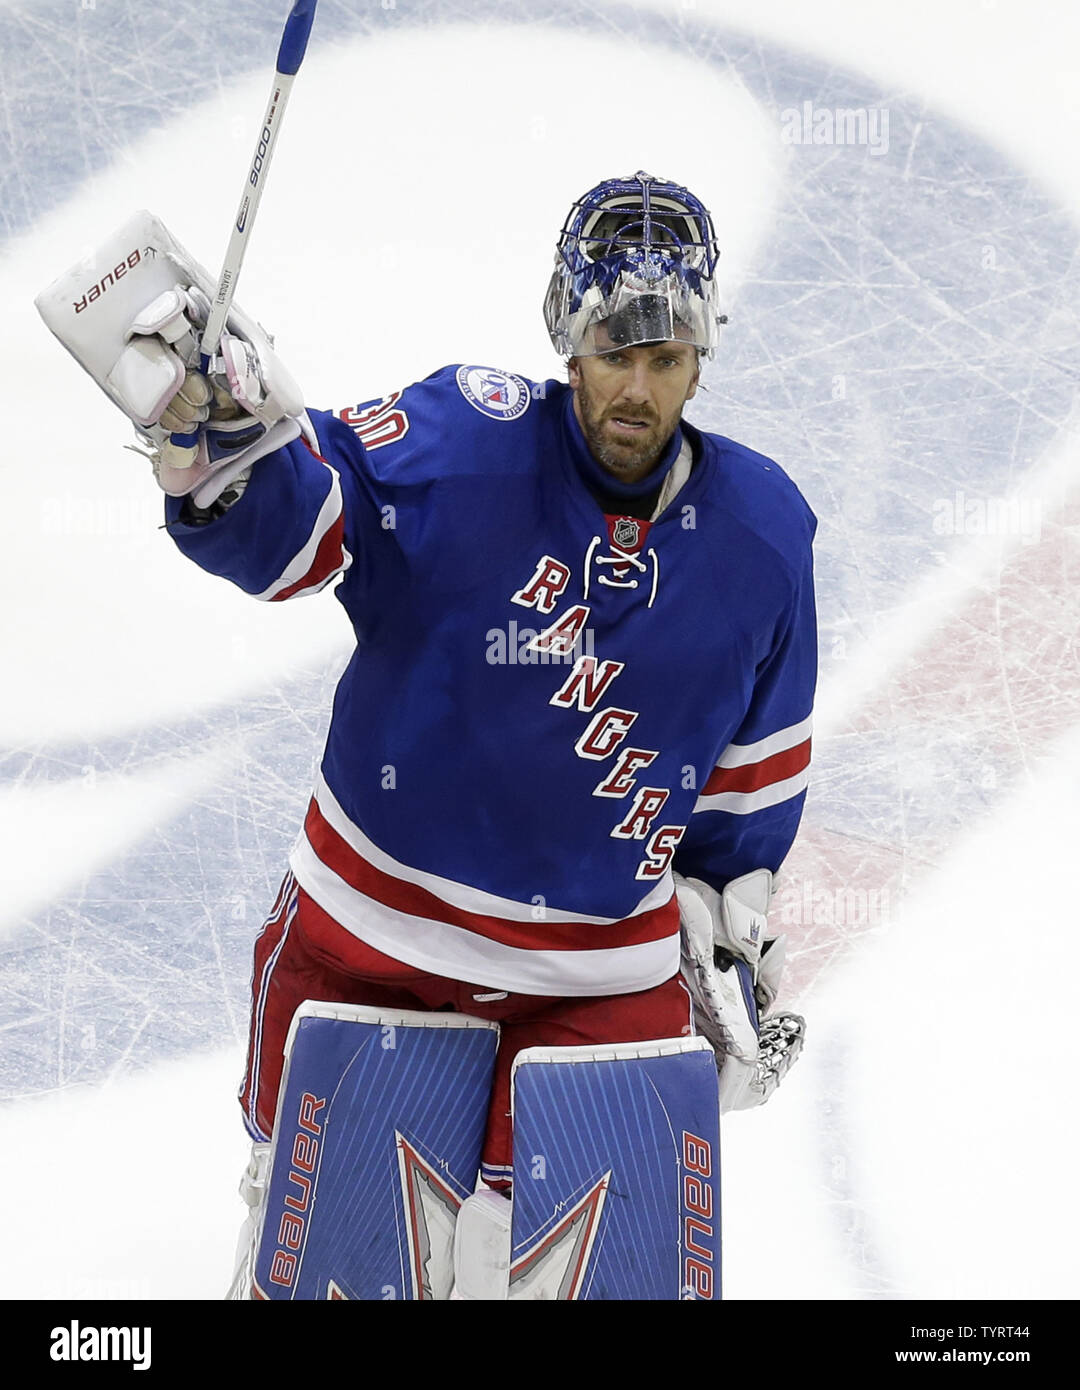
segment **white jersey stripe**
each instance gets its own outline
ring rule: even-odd
[[[275,595],[303,578],[311,568],[322,540],[342,515],[343,501],[340,479],[336,471],[324,463],[331,476],[331,486],[317,516],[312,530],[305,544],[289,562],[279,578],[254,597],[264,601],[272,600]]]
[[[693,814],[711,811],[723,811],[739,815],[745,815],[782,802],[794,797],[807,787],[809,780],[809,766],[794,775],[751,792],[724,792],[701,796],[695,805]]]
[[[424,971],[518,993],[578,997],[638,992],[662,983],[678,973],[680,961],[678,932],[655,941],[609,949],[548,951],[508,946],[458,926],[416,916],[382,904],[349,885],[318,858],[305,836],[300,837],[289,862],[300,885],[343,929],[386,954]]]
[[[775,754],[796,746],[810,737],[812,728],[812,715],[798,723],[776,732],[752,744],[729,744],[716,765],[721,768],[735,768],[759,762]]]

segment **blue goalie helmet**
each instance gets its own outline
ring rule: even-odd
[[[684,340],[709,357],[718,343],[719,325],[727,320],[718,310],[718,290],[714,276],[718,252],[710,213],[687,189],[639,171],[634,177],[604,181],[574,203],[559,236],[553,273],[544,303],[545,321],[556,351],[566,357],[589,356],[648,342]]]

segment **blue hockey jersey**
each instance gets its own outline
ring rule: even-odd
[[[397,394],[335,413],[310,411],[318,449],[300,439],[257,463],[241,500],[207,525],[186,525],[179,501],[167,502],[168,527],[181,550],[205,569],[270,602],[315,593],[335,580],[357,644],[337,690],[321,770],[291,865],[300,886],[348,933],[417,968],[494,988],[540,995],[596,995],[644,990],[679,971],[678,920],[672,869],[717,886],[757,867],[778,868],[795,836],[807,785],[816,646],[811,550],[815,519],[795,486],[775,463],[725,438],[682,425],[679,484],[651,520],[604,513],[586,481],[592,461],[566,386],[465,365],[447,368]]]

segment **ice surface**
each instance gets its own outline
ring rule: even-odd
[[[267,325],[316,406],[366,400],[453,360],[493,361],[539,377],[555,373],[538,309],[565,203],[604,174],[644,167],[687,181],[716,211],[732,322],[690,418],[779,459],[817,510],[822,663],[813,791],[774,912],[790,934],[788,1002],[811,1018],[806,1058],[765,1112],[731,1119],[725,1141],[726,1290],[731,1298],[1076,1297],[1080,1281],[1047,1231],[1076,1219],[1066,1190],[1043,1172],[1075,1147],[1067,1008],[1079,962],[1069,870],[1078,822],[1080,712],[1077,457],[1077,200],[1035,179],[1017,153],[946,114],[914,76],[875,79],[853,6],[825,5],[833,27],[800,45],[724,5],[362,4],[323,0],[246,265],[239,299]],[[5,1186],[20,1181],[15,1240],[33,1259],[3,1265],[3,1296],[218,1296],[232,1249],[244,1142],[227,1096],[240,1077],[251,943],[283,868],[307,796],[348,634],[332,598],[265,609],[185,564],[157,531],[160,499],[123,426],[36,320],[31,296],[138,206],[154,209],[199,258],[216,267],[269,77],[281,17],[261,0],[171,7],[43,1],[0,7],[0,196],[5,428],[3,648],[8,675],[0,708],[0,821],[5,849],[0,965]],[[888,111],[888,146],[783,143],[780,129],[802,106]],[[190,1174],[179,1219],[153,1207],[160,1166]],[[1048,75],[1012,65],[1008,79],[1043,97]],[[960,60],[973,38],[949,32]],[[87,1158],[61,1163],[64,1142]]]

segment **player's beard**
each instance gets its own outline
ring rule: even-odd
[[[678,416],[669,421],[661,420],[652,408],[627,406],[598,407],[583,379],[576,391],[580,420],[586,441],[594,457],[620,482],[634,482],[646,476],[653,469],[663,453],[674,431]],[[611,420],[615,418],[644,422],[647,426],[639,433],[629,437],[615,435],[608,427]]]

